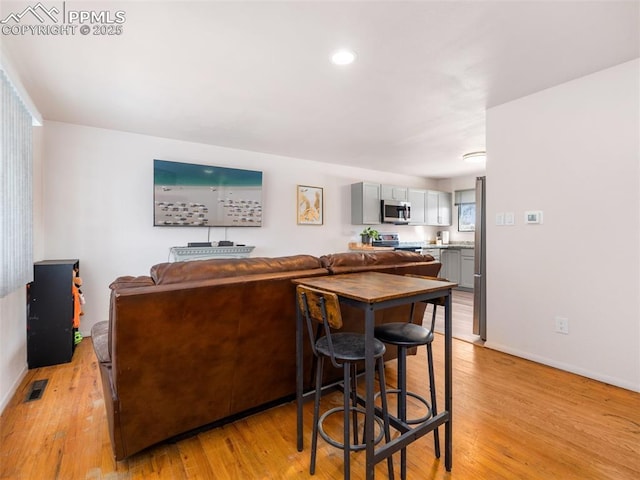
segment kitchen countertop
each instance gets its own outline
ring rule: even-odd
[[[393,251],[395,247],[373,246],[356,242],[350,242],[348,246],[349,246],[349,250],[354,251],[364,251],[368,252],[377,251]]]
[[[402,247],[413,247],[425,249],[474,249],[474,243],[451,243],[446,245],[426,244],[406,242],[401,242],[399,246]],[[363,251],[367,252],[378,251],[393,251],[395,247],[377,246],[366,245],[358,242],[350,242],[348,246],[350,251]]]
[[[434,248],[441,249],[472,249],[474,248],[474,244],[464,243],[452,243],[445,245],[427,244],[422,247],[424,249],[430,249]]]

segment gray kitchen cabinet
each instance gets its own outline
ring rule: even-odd
[[[360,182],[351,185],[351,223],[359,225],[376,225],[381,223],[380,214],[380,200],[408,201],[411,205],[411,225],[451,226],[452,216],[451,193],[436,191],[417,189],[391,185],[383,185],[365,182]]]
[[[381,199],[387,200],[408,201],[408,188],[400,186],[386,185],[382,184],[381,187]]]
[[[439,276],[447,279],[458,284],[458,288],[465,289],[473,289],[474,285],[474,248],[448,247],[450,248],[443,248],[441,254],[441,259],[442,267]]]
[[[474,289],[474,249],[470,248],[461,249],[460,266],[460,279],[459,286],[465,288]]]
[[[450,226],[452,217],[451,193],[435,191],[427,191],[426,202],[426,224],[432,226]]]
[[[380,220],[381,207],[380,203],[381,197],[381,193],[380,184],[376,184],[364,182],[351,184],[351,223],[357,225],[376,225],[381,223]]]
[[[411,218],[410,225],[426,225],[426,204],[427,192],[426,190],[408,189],[408,197],[411,207]]]
[[[439,276],[455,283],[460,283],[460,268],[461,252],[457,249],[448,249],[442,249],[441,256],[442,267]]]

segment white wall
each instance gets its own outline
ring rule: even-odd
[[[488,110],[487,119],[487,239],[488,319],[487,346],[640,392],[640,114],[640,60],[635,60]],[[515,212],[516,225],[512,227],[494,225],[497,212]],[[539,225],[523,225],[525,210],[543,210],[543,223]],[[555,333],[555,316],[569,318],[569,335]]]
[[[61,123],[45,122],[44,212],[46,239],[44,254],[46,258],[79,258],[83,288],[87,302],[81,324],[81,332],[87,336],[93,323],[108,319],[108,284],[120,275],[146,275],[153,264],[168,261],[169,247],[183,245],[191,241],[207,241],[207,228],[153,227],[152,159],[161,159],[263,170],[263,195],[264,211],[263,228],[211,228],[211,241],[224,239],[255,246],[252,256],[276,256],[303,253],[317,255],[348,250],[348,241],[357,241],[363,226],[350,225],[350,184],[362,180],[404,185],[420,188],[433,188],[434,180],[411,177],[246,151]],[[319,186],[324,188],[324,226],[300,226],[296,224],[296,184]],[[423,227],[391,226],[380,230],[402,230],[402,240],[422,239],[427,235]]]
[[[24,288],[15,291],[0,299],[0,413],[4,410],[27,370],[26,357],[26,293]]]

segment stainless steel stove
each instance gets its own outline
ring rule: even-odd
[[[373,246],[377,246],[392,247],[396,250],[413,251],[420,252],[422,248],[422,245],[418,243],[404,243],[399,241],[399,237],[398,233],[385,233],[381,232],[379,240],[374,240],[372,243]]]
[[[399,237],[397,233],[385,233],[381,232],[379,240],[373,240],[371,245],[375,246],[394,247],[399,246]]]

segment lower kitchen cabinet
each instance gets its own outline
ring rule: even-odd
[[[461,254],[460,263],[460,279],[459,286],[465,288],[474,289],[474,276],[473,278],[474,270],[474,250],[466,248],[460,250]]]
[[[474,269],[474,250],[471,248],[447,248],[442,250],[441,257],[442,268],[439,276],[445,278],[450,281],[458,284],[459,288],[469,289],[473,289],[474,283],[473,279]]]
[[[441,277],[445,278],[451,282],[460,284],[460,250],[456,249],[443,249],[441,253],[441,260],[442,266],[440,274]]]
[[[441,262],[441,249],[439,248],[423,248],[421,252],[424,255],[431,255],[434,259],[436,261]],[[441,272],[439,275],[441,276]]]

